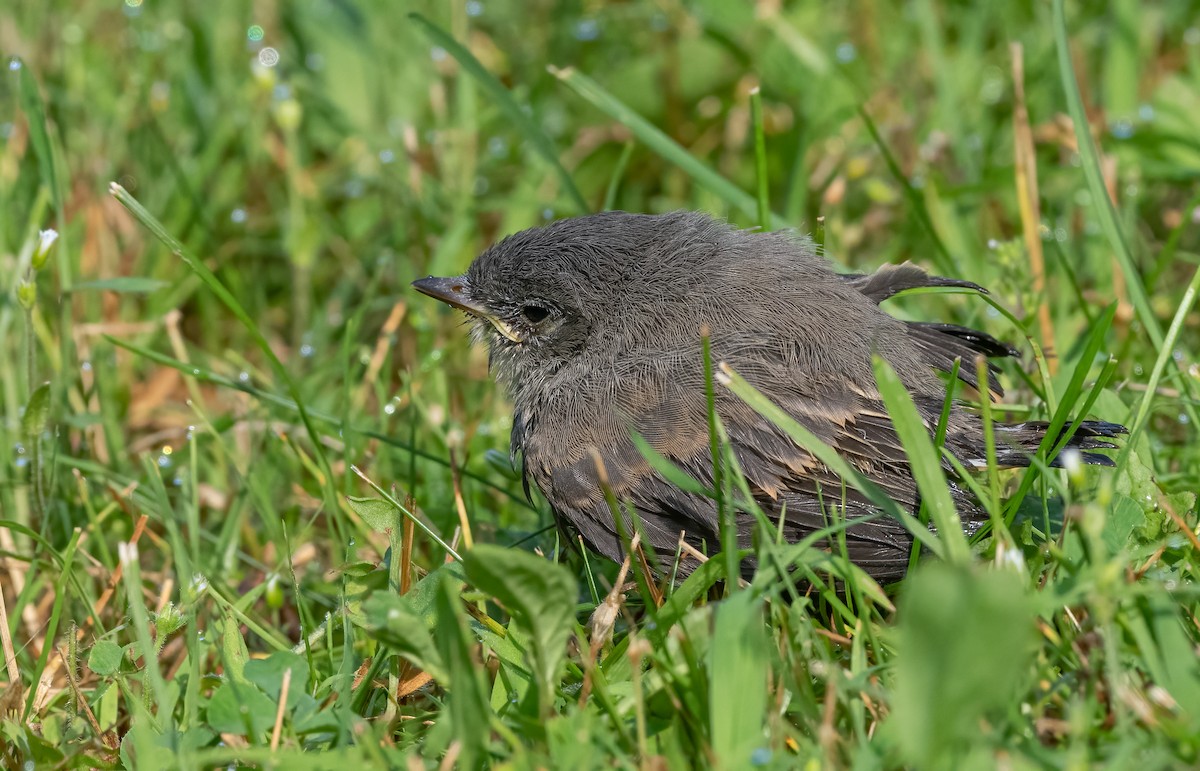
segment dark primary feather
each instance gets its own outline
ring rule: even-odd
[[[982,332],[948,324],[903,322],[885,313],[878,304],[904,290],[946,286],[985,291],[971,282],[934,277],[909,264],[885,267],[871,275],[838,276],[807,241],[788,234],[741,231],[697,213],[679,212],[659,216],[607,213],[565,220],[510,236],[482,254],[462,279],[472,302],[489,309],[476,328],[488,343],[495,375],[510,388],[515,410],[511,449],[523,456],[524,473],[545,495],[561,522],[579,533],[590,547],[617,561],[624,555],[600,483],[599,458],[617,499],[632,504],[647,540],[665,561],[673,558],[680,535],[694,546],[715,552],[720,542],[714,501],[679,489],[661,478],[633,444],[631,431],[703,484],[712,480],[700,336],[710,334],[714,361],[725,362],[910,511],[919,508],[918,493],[905,455],[875,385],[870,356],[877,352],[893,366],[932,431],[941,413],[946,387],[936,371],[947,371],[961,358],[960,380],[977,388],[975,357],[1014,356],[1015,350]],[[715,406],[758,504],[796,541],[842,514],[854,521],[845,533],[850,558],[878,579],[899,578],[908,564],[912,537],[898,522],[882,517],[866,499],[731,393],[718,391]],[[969,468],[981,466],[986,455],[980,418],[956,404],[951,412],[945,446]],[[1029,422],[998,430],[1000,463],[1025,466],[1048,426]],[[1089,421],[1079,424],[1068,446],[1081,450],[1105,449],[1122,427]],[[967,529],[977,528],[986,515],[950,471],[952,494]],[[531,303],[549,311],[546,320],[533,325],[520,311]],[[748,547],[753,521],[743,513],[738,538]],[[1108,459],[1088,451],[1085,462],[1104,463]],[[999,394],[998,380],[989,377],[990,390]],[[505,324],[510,335],[498,334],[495,324]]]

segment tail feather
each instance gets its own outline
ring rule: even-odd
[[[951,287],[967,289],[987,295],[987,290],[972,282],[941,277],[931,275],[912,263],[906,262],[899,265],[885,265],[870,274],[846,274],[841,277],[846,280],[860,292],[878,304],[902,292],[919,288]]]
[[[979,389],[978,376],[974,363],[976,356],[981,354],[987,357],[1018,356],[1016,349],[982,332],[965,327],[949,324],[917,322],[908,322],[908,330],[934,368],[948,372],[952,370],[956,358],[962,360],[958,378],[972,388]],[[855,274],[843,276],[852,286],[877,304],[908,290],[924,288],[954,287],[987,294],[986,288],[972,282],[930,275],[915,265],[907,262],[899,265],[885,265],[872,274]],[[997,377],[989,377],[989,391],[997,396],[1004,396]],[[990,376],[998,376],[999,370],[989,362]]]
[[[949,324],[918,322],[908,322],[908,333],[922,350],[932,367],[947,372],[952,370],[955,359],[961,359],[958,379],[979,391],[978,373],[974,364],[976,356],[980,354],[986,357],[1000,357],[1015,356],[1019,353],[1010,346],[982,332],[965,327]],[[998,378],[999,369],[989,361],[989,390],[997,396],[1003,396],[1003,390]]]
[[[1113,461],[1106,456],[1085,451],[1103,449],[1116,449],[1118,445],[1108,440],[1127,433],[1127,429],[1119,424],[1102,421],[1083,421],[1076,424],[1066,423],[1055,440],[1055,444],[1074,427],[1074,431],[1064,449],[1079,450],[1084,464],[1102,466],[1114,466]],[[1012,444],[1011,448],[999,453],[997,459],[1002,465],[1017,466],[1028,466],[1031,457],[1040,445],[1050,425],[1044,421],[1031,421],[1018,424],[996,427],[1002,437]],[[1051,467],[1062,467],[1062,453],[1058,453],[1050,462]]]

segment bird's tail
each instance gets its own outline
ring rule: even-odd
[[[1108,440],[1128,432],[1123,425],[1102,421],[1087,420],[1076,424],[1068,423],[1063,426],[1055,440],[1055,445],[1074,428],[1064,448],[1079,451],[1085,464],[1113,467],[1113,461],[1106,456],[1087,451],[1101,449],[1115,449],[1117,445]],[[996,424],[997,446],[997,463],[1006,467],[1022,467],[1030,465],[1030,459],[1042,442],[1050,425],[1044,421],[1030,421],[1024,423],[1009,425]],[[1054,468],[1063,466],[1061,451],[1048,464]]]

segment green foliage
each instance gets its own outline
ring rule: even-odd
[[[1027,689],[1036,641],[1034,606],[1019,576],[1008,571],[986,571],[943,563],[923,567],[905,581],[897,613],[895,691],[889,730],[906,762],[924,768],[956,767],[955,759],[963,757],[963,751],[981,742],[996,741],[986,726],[1012,706],[1013,697]]]
[[[574,577],[565,569],[522,551],[481,544],[470,551],[464,559],[463,565],[467,579],[476,587],[499,600],[528,636],[530,667],[536,674],[543,712],[549,712],[565,651],[566,643],[574,624],[577,587]]]
[[[1200,761],[1196,490],[1200,490],[1200,228],[1196,228],[1200,60],[1194,3],[811,3],[611,3],[513,2],[99,4],[58,0],[0,6],[7,60],[0,89],[0,583],[12,659],[0,663],[0,765],[48,767],[876,768],[1193,767]],[[702,208],[737,224],[807,231],[839,268],[859,272],[906,259],[989,287],[984,299],[935,292],[888,301],[896,316],[981,327],[1029,354],[1002,365],[1006,399],[988,410],[995,421],[1046,420],[1052,426],[1031,467],[970,481],[996,517],[967,541],[958,537],[942,464],[892,372],[877,373],[937,532],[898,507],[736,374],[719,370],[713,390],[729,389],[909,527],[923,545],[914,576],[880,587],[833,552],[843,521],[801,544],[787,544],[754,507],[715,419],[712,432],[720,482],[711,490],[635,437],[648,464],[685,492],[715,497],[725,515],[756,517],[753,579],[736,587],[718,543],[691,576],[652,576],[635,559],[609,600],[619,569],[566,543],[541,499],[527,500],[507,450],[511,413],[455,314],[411,294],[411,279],[458,272],[500,235],[599,207],[651,212]],[[1133,430],[1110,470],[1051,468],[1074,420],[1122,421]],[[1027,223],[1015,155],[1013,43],[1023,47],[1037,218]],[[1041,236],[1046,280],[1034,281],[1025,225]]]
[[[729,769],[745,768],[752,764],[755,751],[766,747],[767,739],[765,730],[768,701],[768,680],[771,666],[769,641],[764,623],[762,600],[749,592],[739,592],[720,604],[716,611],[708,662],[709,690],[709,719],[713,750],[720,766]]]

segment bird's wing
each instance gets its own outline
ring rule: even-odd
[[[900,523],[880,514],[867,498],[790,439],[786,434],[730,393],[720,392],[716,406],[738,463],[758,504],[774,522],[782,515],[785,535],[792,542],[835,522],[838,517],[870,519],[846,527],[846,546],[851,559],[879,578],[903,575],[912,538]],[[597,461],[602,465],[615,500],[632,504],[640,519],[644,538],[669,565],[682,532],[693,546],[719,550],[718,510],[713,498],[669,483],[646,458],[625,432],[572,459],[537,452],[536,446],[526,448],[526,468],[561,518],[573,526],[594,549],[617,561],[623,556],[614,516],[605,498]],[[919,501],[906,457],[881,401],[847,390],[822,394],[820,400],[794,390],[775,389],[769,394],[776,403],[907,509],[914,509]],[[713,481],[708,425],[702,389],[694,399],[672,394],[668,404],[639,412],[627,423],[659,453],[709,490]],[[755,520],[749,513],[738,515],[739,545],[749,546]]]

